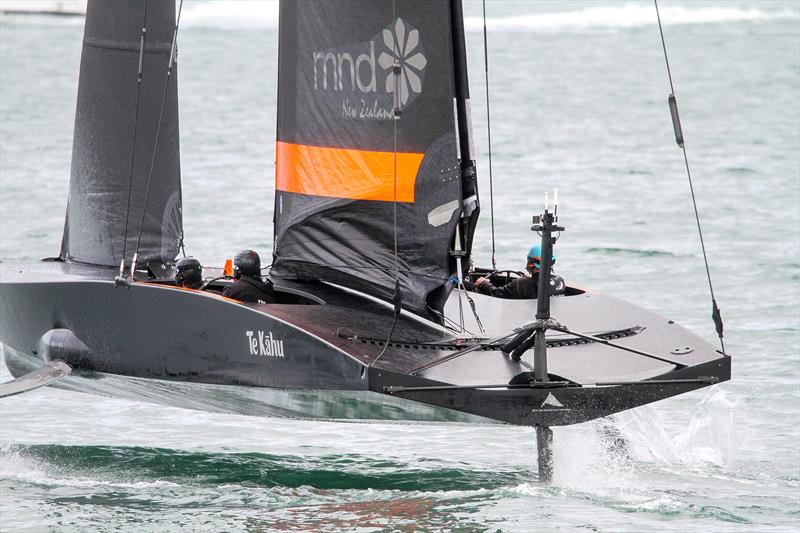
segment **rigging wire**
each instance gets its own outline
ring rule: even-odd
[[[127,252],[128,232],[129,219],[135,156],[138,127],[138,121],[141,89],[143,76],[143,62],[146,39],[146,28],[148,0],[145,0],[139,53],[137,86],[133,127],[133,135],[129,175],[129,183],[126,212],[124,238],[123,251],[120,269],[120,276],[123,276],[124,264]]]
[[[167,72],[167,76],[164,89],[156,132],[152,156],[149,168],[145,197],[138,235],[136,248],[131,267],[131,276],[135,276],[135,270],[143,229],[144,222],[151,188],[152,178],[157,152],[160,133],[162,125],[166,101],[170,84],[172,69],[174,63],[176,43],[181,15],[182,10],[183,0],[180,0],[176,22],[173,35]]]
[[[669,97],[669,101],[677,143],[682,150],[694,211],[707,277],[712,303],[712,317],[719,339],[722,353],[726,355],[723,338],[723,324],[719,308],[715,299],[709,265],[700,222],[696,199],[686,150],[678,113],[674,87],[665,41],[657,0],[653,0],[656,12],[664,57],[669,80],[671,93]]]
[[[397,124],[401,116],[400,84],[401,78],[401,67],[397,60],[400,56],[399,46],[396,35],[393,39],[393,46],[394,62],[392,66],[394,96],[393,124],[393,229],[394,251],[394,278],[395,282],[394,297],[394,314],[391,326],[386,341],[382,350],[369,366],[373,366],[384,354],[388,347],[402,308],[402,300],[400,291],[399,276],[397,225]],[[392,1],[392,20],[396,20],[396,1]]]
[[[461,328],[461,331],[459,331],[459,324],[445,315],[444,313],[434,309],[429,306],[428,305],[427,310],[442,320],[442,325],[444,328],[457,334],[460,333],[466,333],[475,339],[477,335],[471,331],[465,328]]]
[[[490,212],[491,228],[492,250],[492,269],[496,270],[495,226],[494,220],[493,197],[492,155],[490,111],[489,82],[488,47],[486,15],[486,0],[483,0],[482,4],[483,8],[483,26],[485,70],[487,127],[488,145],[489,184],[490,188]]]

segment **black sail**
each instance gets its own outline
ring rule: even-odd
[[[456,271],[451,252],[459,223],[471,233],[472,226],[460,220],[464,209],[453,35],[463,40],[462,28],[453,29],[454,0],[305,0],[280,4],[280,43],[275,218],[275,254],[271,275],[334,282],[391,301],[395,292],[395,232],[397,240],[397,272],[403,307],[420,314],[440,310],[444,298],[452,286],[446,279]],[[402,112],[398,120],[393,117],[396,104]],[[470,240],[459,234],[462,245]]]
[[[175,2],[160,0],[89,0],[87,8],[77,103],[68,207],[61,253],[61,259],[108,266],[120,264],[125,249],[126,261],[130,262],[135,251],[140,230],[139,265],[152,261],[169,262],[176,257],[182,234],[182,224],[177,93],[177,68],[174,64],[165,100],[164,96],[175,22]],[[142,79],[137,112],[137,86],[140,52],[140,40],[143,24],[146,29],[146,41],[142,64]],[[164,106],[148,195],[148,177],[153,159],[162,101]]]

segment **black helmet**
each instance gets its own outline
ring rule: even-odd
[[[259,277],[261,268],[260,259],[259,254],[252,250],[244,250],[235,255],[234,261],[234,277],[237,278],[243,275],[253,277]]]
[[[202,284],[202,267],[199,261],[192,257],[184,257],[177,262],[175,268],[175,279],[178,284],[184,284],[188,283],[195,284]]]

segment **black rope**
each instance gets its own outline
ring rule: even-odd
[[[137,244],[131,269],[131,275],[133,276],[137,256],[140,245],[143,228],[152,182],[152,178],[157,152],[159,139],[168,91],[170,84],[172,70],[175,54],[175,50],[183,1],[181,0],[179,6],[177,18],[174,30],[167,72],[167,76],[164,89],[157,126],[155,137],[155,141],[148,174],[147,184],[145,197],[137,240]]]
[[[129,185],[126,212],[124,239],[121,270],[124,266],[127,250],[128,230],[133,177],[138,126],[139,109],[141,89],[143,74],[143,60],[146,41],[146,27],[148,0],[144,1],[144,11],[140,41],[137,87],[135,109],[133,128],[133,136],[130,165],[129,174]],[[120,271],[120,276],[124,273]]]
[[[688,159],[678,113],[674,87],[658,5],[657,0],[653,0],[656,12],[666,67],[668,75],[671,93],[669,97],[669,101],[676,135],[676,142],[682,150],[687,174],[698,232],[700,240],[712,303],[712,317],[720,342],[722,354],[725,354],[725,350],[723,338],[723,324],[719,308],[715,299],[710,271],[696,200]]]
[[[492,250],[492,268],[496,270],[495,235],[494,213],[493,206],[493,190],[492,167],[491,133],[490,110],[489,85],[488,50],[487,28],[486,21],[486,2],[483,0],[483,23],[484,45],[485,69],[486,97],[487,128],[488,142],[489,186],[490,184],[490,212],[491,228]]]

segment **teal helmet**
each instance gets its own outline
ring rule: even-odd
[[[541,244],[537,243],[531,247],[528,253],[527,258],[528,270],[541,268]],[[551,248],[551,264],[555,264],[557,256],[555,250]]]

